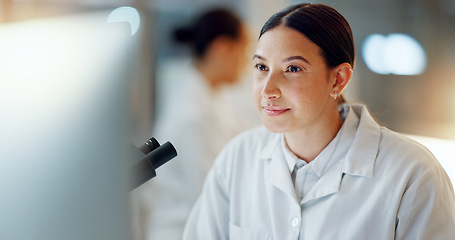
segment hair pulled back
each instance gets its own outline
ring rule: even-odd
[[[355,47],[351,29],[346,19],[337,11],[331,7],[321,4],[304,3],[291,6],[273,15],[264,25],[260,33],[259,38],[266,32],[278,26],[285,26],[293,29],[303,34],[314,43],[319,46],[322,51],[322,55],[326,63],[330,67],[334,67],[346,62],[354,68],[355,56]]]
[[[199,17],[189,26],[179,28],[174,31],[174,39],[179,42],[188,44],[192,49],[195,57],[200,58],[204,55],[207,49],[216,38],[220,36],[226,36],[236,40],[239,36],[241,31],[241,21],[234,13],[226,9],[218,8],[209,11]]]

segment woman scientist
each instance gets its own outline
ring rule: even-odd
[[[179,81],[169,94],[164,111],[159,114],[153,133],[157,139],[167,139],[174,145],[178,152],[178,156],[157,171],[157,177],[148,183],[143,190],[150,197],[144,201],[148,214],[145,225],[146,239],[168,240],[181,239],[186,220],[193,205],[201,191],[204,179],[218,153],[236,135],[247,128],[234,119],[232,107],[223,98],[221,94],[226,87],[238,82],[245,64],[248,59],[245,52],[249,39],[244,25],[236,15],[228,9],[216,8],[204,12],[188,25],[178,29],[175,34],[178,41],[188,45],[192,51],[192,61],[177,61],[172,63],[167,73],[172,75],[167,80]]]
[[[183,239],[294,239],[323,240],[344,239],[348,240],[389,239],[455,239],[455,201],[453,189],[447,174],[427,149],[403,136],[378,125],[364,105],[338,103],[341,93],[351,78],[355,57],[353,37],[347,21],[333,8],[320,4],[300,4],[288,8],[272,16],[262,28],[253,60],[255,69],[253,84],[254,98],[264,126],[242,134],[229,143],[219,155],[206,180],[203,191],[188,220]]]

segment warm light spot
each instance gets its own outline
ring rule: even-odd
[[[427,57],[423,48],[419,43],[419,42],[410,36],[405,34],[396,33],[385,36],[378,34],[373,34],[367,37],[363,45],[362,54],[365,62],[370,70],[376,73],[386,75],[384,74],[407,75],[417,75],[422,74],[425,70],[427,62]]]

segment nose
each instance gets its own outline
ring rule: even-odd
[[[266,79],[266,80],[261,93],[262,97],[266,99],[276,99],[280,97],[281,95],[281,91],[278,86],[277,81],[278,79],[274,77],[270,76]]]

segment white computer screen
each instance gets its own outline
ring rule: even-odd
[[[126,143],[125,110],[127,106],[126,88],[132,62],[137,36],[132,36],[126,24],[106,22],[109,12],[97,12],[52,18],[10,23],[0,25],[0,214],[0,239],[30,240],[110,239],[128,239],[127,207],[127,177],[123,148]]]

